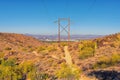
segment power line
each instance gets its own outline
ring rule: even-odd
[[[66,32],[68,36],[66,37],[68,37],[68,41],[70,41],[70,18],[58,18],[58,20],[54,22],[57,23],[58,23],[58,42],[62,41],[61,40],[61,34],[64,30]],[[64,26],[60,23],[63,21],[67,21],[67,25]]]

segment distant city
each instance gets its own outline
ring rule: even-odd
[[[26,34],[24,35],[31,36],[42,41],[58,41],[58,35],[38,35],[30,34]],[[105,36],[106,35],[71,35],[70,41],[77,41],[82,40],[93,39]],[[67,35],[61,35],[61,41],[67,41]]]

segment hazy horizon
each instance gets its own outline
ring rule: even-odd
[[[4,32],[1,31],[0,33],[8,33],[19,34],[32,35],[59,35],[57,33],[55,34],[47,34],[35,33],[25,33],[13,32],[6,32],[2,31]],[[69,34],[72,35],[112,35],[110,34]],[[61,36],[67,36],[67,34],[61,34]],[[113,34],[120,33],[118,32],[114,33],[111,34]]]

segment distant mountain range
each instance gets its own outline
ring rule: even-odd
[[[40,40],[45,41],[57,41],[58,39],[58,35],[38,35],[30,34],[26,34],[24,35],[31,36]],[[106,35],[71,35],[71,41],[80,40],[93,39],[105,36]],[[66,41],[67,39],[67,35],[61,35],[61,40]]]

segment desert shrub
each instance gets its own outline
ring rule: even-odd
[[[26,79],[35,80],[45,80],[50,79],[55,80],[56,78],[56,77],[49,75],[43,72],[43,73],[39,71],[35,65],[34,65],[32,61],[26,61],[19,64],[16,64],[16,58],[10,58],[6,59],[2,59],[2,62],[0,64],[0,80],[28,80]]]
[[[118,41],[120,41],[120,33],[118,33],[116,38],[117,38]]]
[[[4,52],[0,52],[0,59],[4,57],[5,53]]]
[[[45,50],[47,49],[43,46],[39,46],[41,47],[37,47],[37,52],[40,53],[40,52]]]
[[[29,52],[33,52],[35,49],[35,47],[29,45],[30,46],[27,46],[28,53]]]
[[[36,50],[33,48],[28,48],[28,52],[32,52]]]
[[[19,71],[15,69],[17,68],[16,62],[16,59],[12,58],[10,58],[6,60],[2,59],[2,61],[0,65],[0,80],[16,80],[20,79],[20,74],[16,73]]]
[[[2,61],[2,65],[5,66],[15,66],[16,64],[15,65],[16,59],[14,58],[10,58],[6,60],[3,59]]]
[[[15,72],[14,74],[13,70],[11,66],[4,66],[4,68],[1,64],[0,66],[0,79],[3,80],[9,80],[13,79]]]
[[[53,76],[55,75],[50,75],[46,73],[42,72],[37,72],[34,78],[31,78],[31,80],[57,80],[57,77]]]
[[[24,48],[23,46],[22,51],[23,51],[27,52],[27,48]]]
[[[108,57],[104,56],[103,56],[101,57],[100,57],[98,62],[95,64],[94,63],[94,68],[104,68],[108,67],[111,63],[110,64],[110,59]]]
[[[80,45],[79,46],[79,53],[80,51],[79,58],[82,59],[83,59],[94,56],[95,50],[97,47],[97,43],[96,42],[85,40],[87,41],[82,41]]]
[[[39,74],[37,79],[41,80],[45,80],[49,78],[49,75],[45,73],[41,73]]]
[[[119,63],[120,61],[120,54],[113,54],[111,58],[111,62],[113,65]]]
[[[58,50],[54,47],[47,47],[48,52],[52,52]]]
[[[68,42],[61,42],[61,44],[60,42],[61,46],[68,46]]]
[[[31,48],[33,47],[30,45],[26,47]]]
[[[105,56],[100,57],[98,62],[93,65],[93,66],[95,69],[98,68],[104,68],[115,65],[119,63],[120,63],[120,54],[113,54],[111,57]]]
[[[71,67],[67,65],[64,63],[62,64],[61,65],[61,69],[59,70],[57,70],[56,75],[59,79],[71,80],[75,79],[73,80],[78,80],[80,75],[80,71],[77,67],[73,66]]]
[[[27,61],[20,64],[16,64],[16,59],[14,58],[9,58],[6,60],[2,59],[2,61],[0,65],[0,80],[25,80],[29,78],[29,79],[34,80],[36,77],[36,69],[33,63],[32,65],[32,62],[29,62]]]
[[[52,52],[58,50],[53,46],[41,46],[39,47],[35,50],[39,53],[42,53],[40,52],[45,53]]]
[[[25,80],[27,79],[34,80],[36,79],[38,75],[37,72],[36,66],[34,65],[32,61],[26,61],[24,62],[20,64],[19,65],[18,67],[21,71],[22,73],[22,77],[23,79],[25,75],[26,76]]]
[[[91,47],[87,47],[85,48],[80,52],[79,57],[80,59],[84,59],[90,57],[92,57],[94,54],[94,49],[91,48]]]
[[[28,73],[33,70],[34,66],[33,62],[31,61],[26,61],[20,64],[19,65],[19,66],[21,69],[23,73]]]
[[[83,47],[90,47],[95,49],[96,47],[97,49],[97,43],[90,40],[85,40],[81,41],[81,44],[79,46],[79,47],[81,50],[85,48]]]
[[[6,47],[5,50],[12,50],[12,48],[10,47]]]
[[[120,46],[120,41],[114,41],[109,45],[112,47],[116,48]]]

